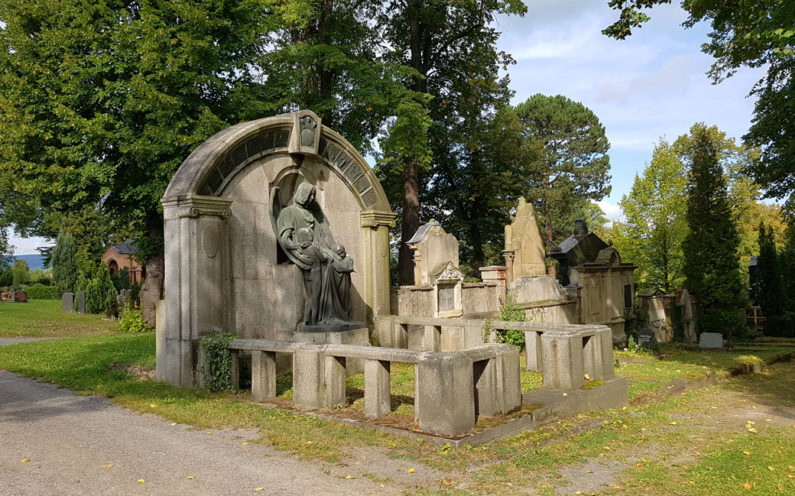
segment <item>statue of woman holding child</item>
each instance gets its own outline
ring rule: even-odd
[[[294,195],[292,204],[282,209],[279,201],[278,188],[274,189],[271,215],[275,222],[277,238],[279,245],[289,259],[301,269],[306,290],[306,301],[304,313],[304,325],[336,325],[351,322],[350,300],[351,274],[354,270],[352,257],[346,253],[344,246],[334,241],[327,222],[315,201],[315,186],[305,182],[299,185]]]

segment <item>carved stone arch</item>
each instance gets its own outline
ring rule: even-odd
[[[390,312],[389,249],[388,233],[396,218],[373,171],[358,151],[337,133],[323,125],[320,119],[308,110],[238,124],[213,135],[193,151],[176,172],[162,199],[165,223],[166,323],[158,358],[158,379],[176,384],[195,385],[197,380],[195,373],[199,338],[223,331],[232,332],[241,337],[292,340],[302,316],[304,289],[300,270],[278,256],[278,244],[270,213],[275,187],[280,186],[278,202],[283,207],[292,201],[292,190],[303,180],[316,186],[316,201],[328,220],[335,241],[342,243],[355,262],[352,284],[354,319],[372,323],[374,316]]]

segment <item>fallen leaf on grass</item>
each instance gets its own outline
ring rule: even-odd
[[[25,458],[21,460],[21,463],[26,463],[30,461],[28,458]]]
[[[748,483],[744,483],[743,486],[746,490],[749,490],[753,488],[752,484]]]
[[[145,483],[145,479],[138,479],[137,482],[140,483]]]
[[[190,475],[186,477],[187,479],[192,480],[194,479],[194,476]]]
[[[157,405],[152,403],[152,404],[149,405],[151,409],[152,408],[156,408]]]
[[[415,472],[414,468],[409,468],[407,472],[409,473],[413,473]]]
[[[448,480],[443,479],[442,481],[441,479],[441,484],[445,486],[451,486],[452,482]]]
[[[105,469],[111,468],[114,466],[111,464],[105,464],[107,465],[103,465],[104,470]]]
[[[259,487],[255,488],[255,491],[260,492],[258,491],[263,491],[264,489],[264,487]]]

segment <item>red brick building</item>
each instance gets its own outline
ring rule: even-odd
[[[105,262],[112,276],[121,270],[127,268],[130,278],[132,284],[138,284],[145,276],[144,268],[139,265],[133,255],[138,251],[132,240],[126,240],[121,244],[115,245],[111,245],[102,256],[103,261]]]

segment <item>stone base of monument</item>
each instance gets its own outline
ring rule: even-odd
[[[359,345],[370,346],[369,330],[365,323],[359,322],[350,323],[335,325],[300,325],[294,336],[295,341],[312,344],[336,344]],[[346,372],[348,376],[364,372],[364,360],[350,358],[346,360]]]

